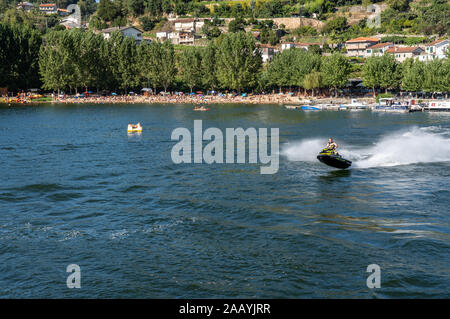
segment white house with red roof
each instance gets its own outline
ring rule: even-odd
[[[419,60],[422,61],[428,61],[436,59],[442,59],[446,58],[446,51],[449,50],[449,40],[445,39],[440,39],[442,40],[437,40],[430,43],[425,46],[425,52],[419,56]]]
[[[367,47],[366,50],[365,57],[376,56],[380,56],[384,55],[386,51],[390,48],[394,46],[393,43],[388,42],[386,43],[380,43]]]
[[[361,57],[361,58],[366,56],[366,50],[367,48],[376,44],[380,42],[380,39],[376,38],[363,37],[359,37],[359,38],[352,39],[345,42],[345,46],[347,51],[347,56],[352,57]]]
[[[402,62],[408,58],[418,58],[420,54],[421,54],[425,51],[420,47],[396,47],[394,46],[389,48],[386,52],[394,55],[395,59],[399,62]]]

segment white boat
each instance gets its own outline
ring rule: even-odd
[[[450,111],[450,101],[431,101],[433,102],[429,102],[427,106],[424,107],[424,111],[432,111],[436,112],[443,111],[447,112]]]
[[[135,124],[128,124],[127,132],[131,133],[138,132],[142,132],[142,127],[140,123],[136,123],[138,124],[133,125]]]
[[[402,104],[401,102],[395,102],[395,98],[380,98],[379,100],[379,104],[372,107],[372,111],[377,112],[386,112],[401,113],[405,113],[409,112],[409,109],[407,104],[406,103]]]
[[[297,109],[301,108],[301,105],[284,105],[285,108],[290,109]]]
[[[314,106],[318,107],[322,110],[338,110],[337,105],[331,104],[319,104]]]
[[[344,107],[348,109],[357,110],[363,110],[367,108],[367,104],[363,102],[359,102],[357,99],[353,99],[352,98],[351,103],[347,104],[343,104],[342,107]]]

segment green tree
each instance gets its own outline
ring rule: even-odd
[[[61,31],[54,31],[49,33],[48,33],[45,39],[45,44],[41,46],[39,57],[39,67],[44,90],[45,89],[57,90],[59,95],[60,90],[71,89],[76,88],[77,74],[76,66],[75,62],[77,57],[74,54],[75,51],[74,47],[73,38],[69,32]]]
[[[40,87],[38,59],[40,48],[42,41],[41,33],[33,29],[27,25],[15,24],[0,24],[0,87],[6,86],[13,89],[36,87]]]
[[[118,52],[118,69],[120,76],[120,87],[125,90],[125,93],[127,93],[127,89],[136,87],[139,83],[137,53],[136,41],[130,37],[124,37],[123,41],[119,47]]]
[[[164,88],[164,91],[167,92],[168,87],[173,84],[177,70],[176,71],[175,56],[174,47],[169,41],[165,41],[161,47],[160,72],[161,79],[161,83]]]
[[[179,70],[181,74],[181,78],[186,85],[190,88],[190,92],[192,93],[194,87],[199,86],[202,82],[202,57],[201,53],[198,48],[194,47],[189,47],[183,51],[179,57]]]
[[[253,88],[257,84],[258,74],[260,71],[262,64],[261,52],[256,47],[254,39],[252,35],[247,35],[243,32],[238,32],[224,35],[218,47],[217,54],[217,73],[218,79],[222,86],[227,88],[236,90],[240,92],[245,89]]]
[[[216,67],[216,63],[217,47],[213,41],[210,41],[207,46],[203,51],[202,63],[203,83],[208,89],[214,90],[218,85],[218,81],[216,73],[217,72]]]
[[[381,75],[382,71],[381,66],[381,57],[376,56],[372,56],[367,59],[362,68],[362,75],[363,85],[368,88],[372,88],[374,98],[376,93],[375,88],[381,86]]]
[[[340,53],[335,53],[325,58],[322,64],[321,70],[323,77],[324,84],[333,89],[334,93],[337,93],[337,89],[344,87],[347,83],[351,70],[351,68],[348,59]]]
[[[426,92],[431,92],[434,98],[434,93],[439,92],[446,92],[450,91],[450,68],[448,59],[443,60],[435,59],[430,61],[425,64],[425,71],[424,82],[423,87]]]
[[[306,90],[312,90],[312,95],[314,98],[315,94],[315,89],[320,88],[322,87],[323,83],[322,75],[319,71],[314,70],[313,71],[305,76],[303,85]]]
[[[380,82],[380,86],[385,89],[386,94],[389,89],[398,88],[401,82],[402,75],[401,66],[395,59],[394,55],[390,54],[385,54],[381,57],[380,64],[381,62]]]
[[[421,91],[424,87],[425,75],[425,71],[426,67],[425,63],[411,58],[406,60],[402,64],[402,81],[401,85],[403,90],[413,92],[417,92]]]

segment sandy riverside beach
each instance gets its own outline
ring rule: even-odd
[[[93,96],[80,98],[70,97],[58,99],[53,103],[66,103],[89,104],[112,104],[116,103],[133,104],[141,103],[175,104],[230,104],[234,103],[251,104],[276,104],[280,105],[291,104],[309,104],[312,100],[316,103],[332,103],[336,104],[349,103],[351,98],[344,97],[338,98],[322,97],[318,96],[314,97],[306,96],[292,96],[288,94],[266,94],[262,95],[250,95],[245,97],[241,96],[225,96],[209,95],[205,96],[197,95],[155,95],[145,96],[139,95],[131,96],[127,95],[119,96]],[[363,98],[362,100],[371,103],[375,100],[371,98]]]

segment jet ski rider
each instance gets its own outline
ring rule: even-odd
[[[325,148],[328,150],[332,151],[334,153],[332,154],[337,154],[337,153],[336,149],[338,148],[338,144],[335,142],[334,142],[332,138],[329,138],[328,142]]]

